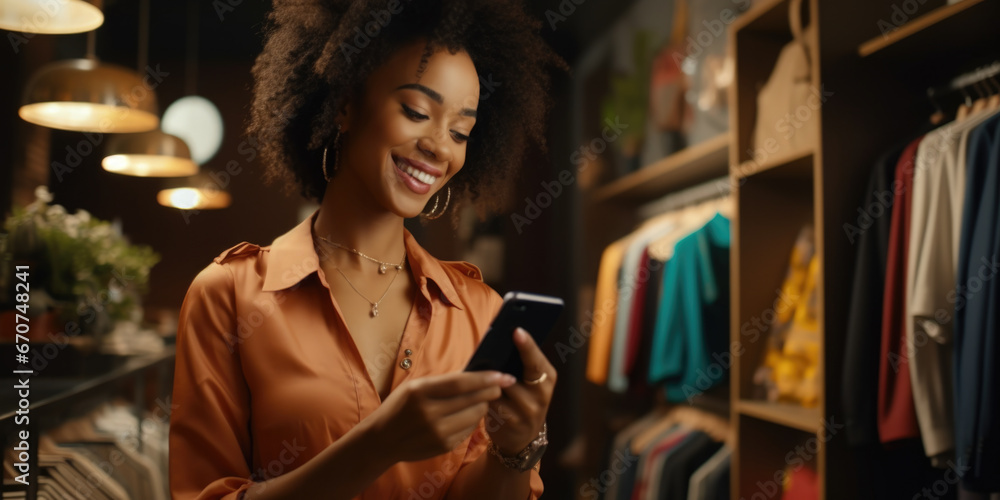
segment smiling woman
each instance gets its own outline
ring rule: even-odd
[[[513,336],[525,366],[522,382],[502,373],[462,371],[503,302],[471,263],[439,261],[419,246],[402,221],[421,215],[433,219],[465,201],[484,211],[495,208],[531,140],[543,146],[549,67],[566,67],[537,36],[538,24],[513,0],[391,2],[275,1],[264,50],[253,69],[255,80],[250,132],[265,163],[267,182],[284,181],[286,189],[320,201],[319,210],[265,247],[244,241],[222,252],[193,280],[181,307],[170,431],[170,482],[174,498],[495,499],[535,499],[544,491],[537,464],[547,442],[545,419],[558,374],[532,339],[522,331]],[[487,96],[481,93],[482,81],[492,82]]]
[[[537,34],[540,22],[509,1],[464,1],[399,2],[394,0],[365,2],[334,1],[278,2],[271,16],[266,45],[254,68],[256,83],[249,134],[257,139],[267,171],[265,180],[283,182],[288,192],[297,188],[304,197],[322,200],[327,184],[319,168],[324,148],[332,144],[345,107],[371,98],[369,77],[391,59],[416,63],[405,70],[410,83],[421,83],[440,97],[466,98],[470,96],[450,96],[422,80],[430,58],[436,51],[452,55],[462,51],[475,68],[475,84],[491,82],[490,89],[466,105],[477,113],[467,146],[467,167],[447,185],[453,190],[453,203],[472,200],[483,213],[499,208],[499,196],[519,166],[529,141],[544,146],[545,116],[549,108],[547,67],[566,67]],[[411,50],[423,49],[419,59],[401,59],[400,48],[409,44]],[[364,31],[375,21],[381,29]]]

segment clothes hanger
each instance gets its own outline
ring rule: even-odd
[[[959,107],[956,113],[955,122],[959,122],[965,119],[970,113],[973,102],[970,95],[969,95],[964,86],[959,88],[959,89],[964,96],[965,100]]]
[[[973,81],[973,87],[978,97],[973,103],[972,107],[970,111],[970,115],[975,114],[983,110],[987,107],[988,96],[988,92],[983,92],[980,86],[982,81]]]
[[[680,406],[672,409],[656,424],[646,429],[633,439],[631,447],[633,454],[640,454],[655,442],[657,438],[674,426],[678,426],[682,428],[704,432],[717,441],[731,443],[732,433],[728,420],[693,407],[685,406]]]

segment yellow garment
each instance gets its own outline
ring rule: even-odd
[[[807,227],[801,232],[791,255],[789,269],[782,287],[782,293],[792,301],[791,307],[781,308],[775,311],[775,319],[772,324],[763,362],[755,377],[755,382],[763,387],[769,401],[793,402],[811,408],[818,404],[818,382],[817,375],[819,362],[818,307],[817,283],[819,268],[818,256],[814,252],[812,229]]]
[[[589,350],[586,377],[595,384],[604,385],[607,380],[610,352],[613,339],[615,316],[617,308],[618,286],[618,276],[628,239],[627,237],[609,245],[602,254],[595,291],[595,302],[591,316],[592,325],[589,343]]]

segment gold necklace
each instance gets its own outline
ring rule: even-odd
[[[363,253],[355,249],[351,248],[339,243],[334,242],[322,236],[318,235],[316,237],[328,244],[340,249],[350,252],[363,258],[376,263],[379,264],[379,274],[386,274],[388,266],[394,267],[398,271],[402,269],[406,259],[406,255],[405,251],[402,259],[399,264],[394,264],[378,260]]]
[[[378,304],[384,299],[391,287],[402,266],[398,266],[387,288],[378,301],[373,302],[360,292],[347,277],[339,267],[336,269],[355,292],[369,303],[372,307],[370,313],[373,318],[378,316]]]

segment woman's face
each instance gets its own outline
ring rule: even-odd
[[[418,80],[417,73],[425,43],[421,40],[400,48],[370,76],[360,99],[347,107],[342,126],[343,133],[339,175],[355,176],[381,207],[403,217],[416,217],[432,198],[464,165],[468,138],[476,121],[476,111],[479,100],[479,81],[475,66],[466,52],[450,53],[446,50],[439,50],[429,57],[425,70]]]

